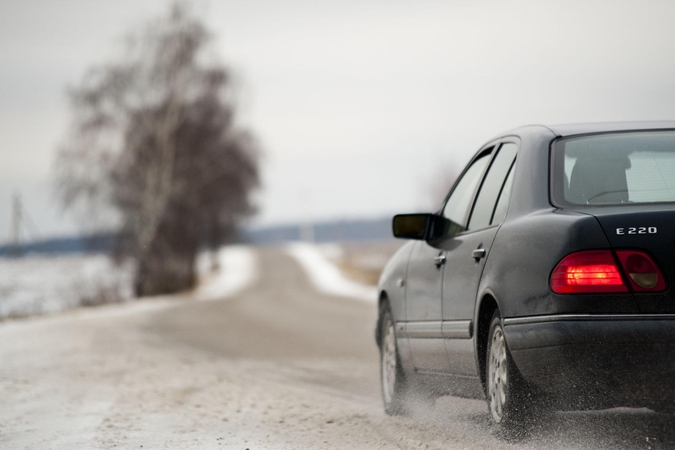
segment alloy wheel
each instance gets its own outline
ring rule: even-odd
[[[504,418],[504,410],[507,399],[508,391],[508,371],[506,346],[503,332],[501,326],[495,326],[490,343],[489,362],[488,372],[489,376],[488,385],[488,389],[490,410],[495,422],[500,423]]]
[[[397,372],[397,367],[396,346],[394,328],[393,323],[389,320],[385,325],[385,335],[382,344],[381,365],[382,387],[384,400],[385,404],[390,404],[394,397]]]

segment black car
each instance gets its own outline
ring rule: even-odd
[[[404,413],[409,395],[425,398],[448,394],[486,398],[492,418],[502,428],[516,426],[537,408],[588,409],[622,406],[645,407],[664,412],[675,412],[675,167],[675,122],[646,122],[521,127],[503,134],[484,145],[469,162],[437,214],[403,214],[393,218],[393,232],[396,237],[412,239],[395,254],[386,266],[379,282],[379,317],[376,334],[381,353],[382,393],[387,414]]]

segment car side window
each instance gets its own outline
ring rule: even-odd
[[[498,154],[494,157],[487,174],[482,184],[472,212],[468,227],[468,230],[472,230],[484,228],[490,226],[498,199],[504,185],[505,180],[515,159],[518,147],[513,143],[503,143],[500,148]]]
[[[490,159],[489,157],[491,148],[478,157],[465,172],[461,179],[458,181],[443,210],[443,216],[455,223],[464,226],[477,188],[486,167]]]

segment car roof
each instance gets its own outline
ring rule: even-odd
[[[629,122],[614,122],[596,123],[574,124],[565,124],[548,126],[557,136],[568,136],[581,134],[600,133],[616,131],[648,130],[663,129],[675,129],[675,121],[633,121]]]
[[[640,121],[618,122],[579,123],[573,124],[543,125],[538,125],[521,127],[511,132],[517,134],[522,129],[534,127],[547,130],[559,137],[563,137],[586,134],[640,130],[675,129],[675,121],[672,120],[668,121]]]

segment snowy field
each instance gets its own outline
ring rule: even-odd
[[[132,298],[132,275],[133,267],[130,263],[117,267],[105,255],[73,255],[61,256],[27,255],[21,258],[0,258],[0,318],[19,317],[51,313],[82,306],[124,301]]]
[[[105,255],[78,254],[62,256],[28,255],[18,259],[0,258],[0,319],[24,317],[58,312],[82,306],[95,306],[100,304],[130,302],[133,298],[133,263],[116,265]],[[189,295],[196,300],[209,300],[228,296],[252,283],[256,275],[254,252],[243,246],[230,246],[219,250],[218,258],[221,271],[217,273],[210,272],[211,254],[205,253],[198,256],[197,266],[200,277],[200,286]]]

